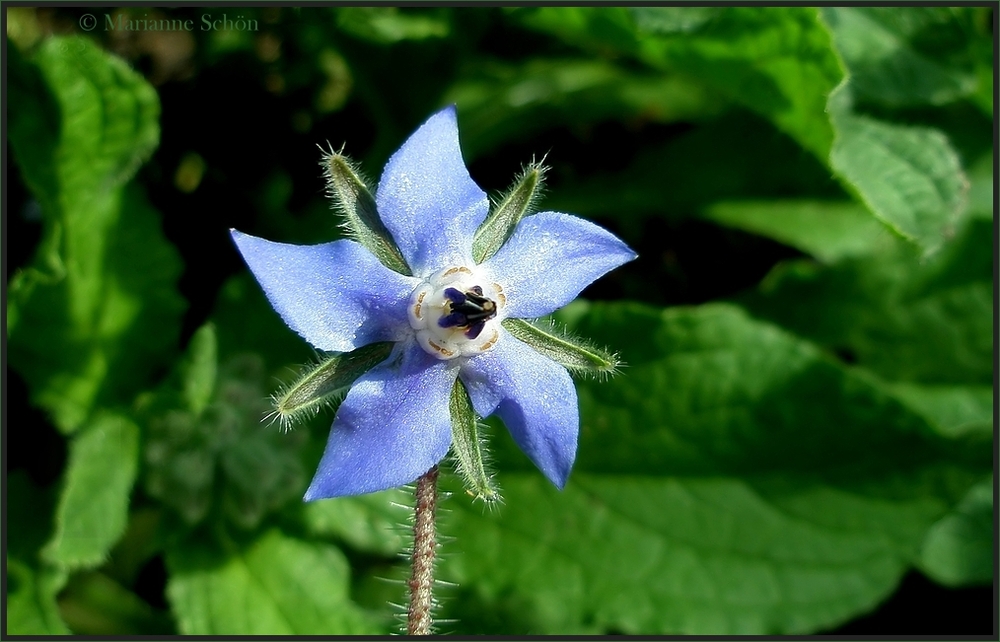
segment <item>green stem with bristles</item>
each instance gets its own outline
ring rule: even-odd
[[[411,573],[408,583],[410,597],[407,615],[407,635],[430,635],[432,628],[434,565],[437,545],[435,527],[437,496],[438,467],[434,466],[416,481],[413,533],[414,532]]]

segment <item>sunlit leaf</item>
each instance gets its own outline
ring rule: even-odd
[[[69,567],[94,567],[105,560],[111,547],[123,533],[127,522],[129,501],[139,462],[139,427],[127,417],[110,413],[103,413],[96,416],[71,442],[68,467],[60,501],[56,514],[56,531],[45,551],[45,558]]]
[[[46,224],[34,265],[12,279],[10,296],[16,308],[8,323],[10,362],[28,382],[34,402],[47,409],[60,429],[68,433],[82,424],[97,401],[129,400],[175,347],[177,324],[184,304],[174,288],[181,269],[175,249],[163,239],[158,216],[135,186],[122,187],[159,142],[159,103],[153,88],[121,61],[82,38],[55,38],[44,41],[32,63],[14,56],[16,82],[11,84],[11,145],[26,182],[41,205]]]
[[[350,568],[344,556],[333,546],[294,539],[272,529],[244,549],[232,548],[222,554],[203,544],[191,542],[168,551],[167,564],[171,573],[167,593],[181,633],[187,635],[350,635],[373,634],[382,631],[374,619],[352,603],[349,596]]]
[[[857,193],[875,216],[903,236],[914,241],[928,253],[935,251],[954,233],[966,205],[968,182],[962,169],[960,159],[945,136],[935,129],[890,123],[854,113],[851,95],[853,85],[844,84],[830,96],[829,111],[837,136],[830,154],[830,165]]]

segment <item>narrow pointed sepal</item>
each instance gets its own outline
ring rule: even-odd
[[[411,271],[391,235],[378,215],[376,202],[365,182],[349,158],[340,153],[331,151],[323,153],[322,164],[327,184],[327,192],[333,203],[333,207],[343,218],[344,228],[352,239],[360,243],[377,257],[382,264],[398,273],[408,276],[412,275]]]
[[[531,213],[542,189],[546,168],[539,163],[531,163],[506,194],[494,206],[485,220],[476,232],[473,242],[473,257],[476,263],[481,263],[494,255],[512,234],[518,223],[523,217]]]
[[[356,379],[378,364],[386,360],[391,352],[393,344],[389,342],[379,342],[367,345],[347,353],[335,353],[325,357],[317,364],[307,366],[294,382],[276,393],[273,399],[273,411],[269,416],[273,417],[287,430],[296,422],[311,416],[334,401],[350,387]]]
[[[457,462],[456,469],[463,479],[468,493],[475,499],[480,499],[487,503],[501,501],[500,493],[494,482],[492,473],[488,470],[485,443],[480,434],[480,426],[464,384],[458,379],[453,387],[450,399],[450,409],[452,429],[452,450]]]
[[[617,354],[601,349],[557,326],[554,322],[541,320],[536,321],[508,318],[502,322],[503,327],[512,335],[530,346],[543,355],[565,367],[571,374],[600,377],[608,377],[617,373],[622,363]]]

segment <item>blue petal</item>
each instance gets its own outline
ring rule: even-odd
[[[544,212],[523,218],[513,234],[497,253],[484,264],[503,287],[507,298],[507,316],[518,318],[535,318],[548,314],[572,301],[588,285],[611,270],[635,258],[636,254],[613,234],[594,224],[574,216],[552,212]]]
[[[487,196],[470,177],[460,151],[455,109],[451,106],[435,114],[416,131],[390,159],[384,170],[376,194],[378,213],[416,276],[425,276],[442,267],[471,264],[471,246],[473,235],[487,215],[489,205]]]
[[[457,370],[450,362],[437,360],[412,341],[397,346],[390,358],[357,380],[338,410],[325,451],[316,474],[305,495],[305,501],[380,491],[412,482],[444,458],[451,444],[449,401]]]
[[[563,489],[575,458],[579,428],[579,415],[576,390],[567,370],[509,334],[505,332],[491,351],[472,357],[462,369],[460,376],[467,387],[475,412],[485,417],[496,412],[504,422],[517,444],[554,485]]]
[[[303,246],[273,242],[231,230],[232,236],[241,254],[274,308],[289,326],[315,347],[325,351],[349,351],[372,342],[400,339],[400,330],[409,328],[406,309],[410,295],[418,283],[417,279],[401,275],[385,267],[367,250],[355,242],[343,240],[319,245]]]

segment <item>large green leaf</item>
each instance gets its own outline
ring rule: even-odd
[[[975,219],[937,256],[922,261],[915,251],[902,242],[888,244],[873,256],[848,259],[826,269],[809,262],[793,262],[777,267],[757,291],[741,300],[754,315],[771,320],[890,379],[941,385],[993,385],[993,292],[992,221]]]
[[[830,155],[830,167],[853,188],[874,215],[901,235],[915,242],[928,254],[938,249],[955,231],[966,206],[968,183],[959,158],[946,137],[940,131],[931,128],[893,124],[855,113],[852,95],[854,85],[845,82],[829,97],[829,114],[837,134]]]
[[[137,473],[139,452],[139,427],[127,417],[102,411],[72,440],[68,467],[60,501],[56,514],[56,532],[43,554],[49,561],[68,567],[95,566],[104,561],[113,545],[125,530],[132,487]]]
[[[46,226],[33,265],[11,278],[8,302],[9,359],[29,384],[33,401],[48,410],[58,428],[67,433],[80,426],[96,403],[129,401],[175,346],[179,317],[184,304],[174,288],[181,269],[175,249],[164,240],[157,215],[137,188],[123,185],[158,143],[158,101],[154,89],[124,63],[83,38],[51,38],[42,44],[32,63],[12,54],[10,141],[26,182],[41,205]]]
[[[454,499],[442,530],[460,544],[461,554],[445,555],[441,576],[464,587],[447,616],[499,617],[505,633],[754,634],[808,633],[831,627],[870,609],[890,594],[917,555],[926,532],[992,464],[988,443],[944,439],[870,375],[843,367],[810,344],[727,305],[662,310],[634,304],[577,305],[564,316],[579,333],[620,349],[628,367],[612,381],[579,383],[582,428],[577,463],[566,492],[555,492],[506,438],[493,439],[506,504],[496,515]]]
[[[350,600],[348,593],[350,569],[344,556],[334,546],[295,539],[272,529],[244,549],[231,548],[225,553],[196,542],[187,542],[168,551],[167,563],[170,574],[167,593],[181,633],[188,635],[354,635],[379,633],[380,629],[373,619]]]
[[[631,11],[626,8],[588,7],[522,8],[515,13],[526,25],[555,35],[571,43],[600,52],[630,55],[657,70],[680,73],[698,79],[710,88],[764,116],[814,154],[825,161],[834,135],[825,111],[825,98],[844,76],[832,47],[829,33],[819,21],[817,9],[801,7],[727,7],[711,13],[692,14],[689,8],[647,8]]]
[[[505,634],[598,633],[708,635],[805,633],[832,626],[873,607],[894,589],[925,529],[943,508],[931,499],[889,502],[812,485],[774,494],[739,479],[720,477],[661,477],[653,475],[591,475],[577,472],[567,490],[560,495],[531,473],[504,476],[505,507],[495,515],[458,501],[448,504],[455,511],[442,521],[442,530],[457,541],[462,553],[445,554],[441,578],[468,587],[458,603],[469,611],[447,609],[445,615],[474,622],[499,610]],[[467,633],[500,633],[466,628]]]
[[[830,26],[836,47],[851,74],[851,82],[857,99],[897,107],[923,104],[940,105],[971,94],[977,89],[977,79],[971,58],[967,55],[971,33],[968,11],[941,7],[826,7],[820,10],[825,22]]]
[[[910,469],[939,461],[941,448],[952,448],[927,421],[896,399],[891,388],[860,369],[845,368],[814,345],[768,323],[752,320],[742,309],[721,304],[667,310],[625,303],[577,306],[566,315],[575,330],[600,344],[618,347],[626,365],[622,376],[605,383],[579,383],[583,438],[597,439],[601,448],[579,449],[578,464],[586,471],[627,473],[647,459],[650,468],[675,474],[788,474],[856,490],[866,474],[873,479],[895,475],[894,468]],[[977,461],[983,462],[977,441]]]

